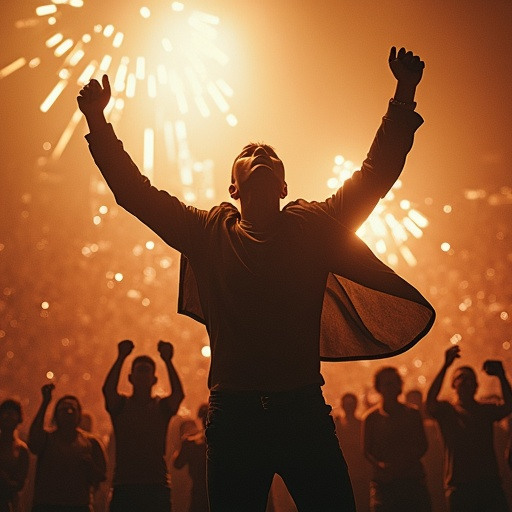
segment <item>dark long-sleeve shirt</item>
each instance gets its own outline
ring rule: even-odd
[[[209,386],[216,389],[280,391],[323,382],[320,372],[320,360],[339,360],[384,357],[406,350],[427,333],[434,321],[434,310],[421,294],[376,258],[355,232],[400,175],[407,155],[412,146],[414,133],[424,120],[416,113],[390,105],[362,167],[331,197],[322,202],[295,201],[284,206],[272,228],[264,232],[256,232],[241,220],[239,210],[231,203],[223,203],[207,211],[188,206],[175,197],[154,187],[139,171],[116,137],[111,126],[86,136],[94,159],[119,203],[152,229],[168,244],[182,253],[179,310],[204,323],[209,333],[212,354]]]

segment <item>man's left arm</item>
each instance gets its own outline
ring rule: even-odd
[[[489,360],[484,362],[483,368],[486,373],[491,376],[495,376],[499,378],[502,393],[503,403],[502,405],[498,406],[498,419],[502,419],[512,413],[512,388],[506,376],[505,370],[501,361],[495,361]]]
[[[424,65],[418,56],[402,48],[397,52],[393,46],[389,56],[389,66],[397,81],[395,93],[389,104],[388,108],[360,171],[356,171],[351,178],[345,181],[343,185],[333,197],[327,200],[329,207],[333,209],[332,214],[351,230],[356,230],[364,221],[381,198],[387,193],[402,171],[408,153],[412,147],[415,132],[423,122],[422,117],[414,111],[416,105],[414,101],[416,88],[422,78]]]

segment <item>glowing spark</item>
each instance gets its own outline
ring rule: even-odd
[[[409,266],[413,267],[417,265],[417,261],[410,248],[407,244],[410,237],[421,238],[424,230],[428,225],[428,219],[412,205],[411,201],[405,199],[397,200],[397,193],[403,185],[398,179],[394,186],[377,205],[367,219],[355,233],[368,244],[372,250],[387,262],[391,266],[396,266],[399,261],[399,255]],[[328,188],[335,191],[357,170],[354,164],[339,154],[334,158],[333,175],[327,181]]]
[[[4,78],[18,70],[22,68],[27,62],[25,58],[19,58],[17,59],[0,70],[0,79]]]

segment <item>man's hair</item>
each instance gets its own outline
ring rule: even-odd
[[[461,373],[466,373],[470,374],[474,379],[476,383],[477,381],[477,376],[475,371],[472,367],[468,366],[460,366],[454,370],[451,383],[452,387],[454,386],[455,380],[459,377]]]
[[[76,403],[79,416],[79,419],[81,419],[82,413],[82,409],[81,404],[79,400],[76,396],[72,395],[64,395],[56,402],[53,413],[52,420],[53,423],[56,424],[56,421],[57,411],[61,403],[66,400],[71,400],[75,402]]]
[[[7,399],[1,403],[0,406],[0,416],[5,411],[12,411],[16,413],[17,413],[19,419],[19,423],[21,423],[23,419],[21,403],[17,400],[11,399]]]
[[[134,369],[137,364],[139,364],[143,363],[148,364],[152,367],[154,373],[156,370],[156,364],[154,360],[149,356],[145,355],[140,355],[135,358],[132,363],[131,369],[132,373]]]
[[[401,377],[396,368],[392,366],[386,366],[379,369],[374,375],[374,388],[378,391],[380,391],[383,376],[387,374],[393,374],[398,378],[401,383],[403,382]]]

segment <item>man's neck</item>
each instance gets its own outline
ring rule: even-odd
[[[134,401],[142,403],[146,403],[150,401],[152,397],[151,394],[151,389],[147,390],[145,388],[144,390],[140,390],[134,389],[133,391],[132,398]]]
[[[241,221],[244,225],[250,226],[252,230],[259,232],[264,232],[274,226],[279,216],[280,211],[279,200],[278,198],[271,198],[261,201],[254,198],[249,198],[240,202]]]

